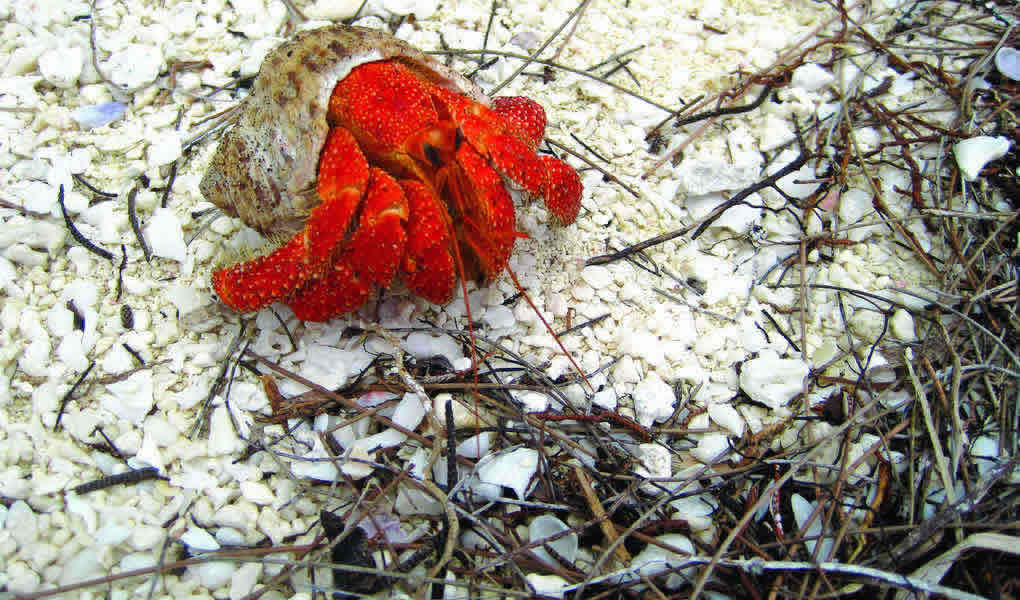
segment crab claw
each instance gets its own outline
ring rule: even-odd
[[[368,163],[351,134],[344,129],[333,129],[329,135],[320,158],[320,175],[316,189],[323,201],[312,210],[305,228],[272,253],[218,270],[212,276],[213,289],[223,303],[240,312],[250,312],[292,295],[309,281],[319,278],[330,265],[332,254],[342,240],[352,216],[361,200],[369,180]]]
[[[553,156],[537,156],[524,140],[514,135],[499,132],[479,116],[469,115],[464,117],[460,125],[468,142],[484,157],[488,159],[497,171],[522,187],[530,195],[543,197],[549,210],[561,225],[572,223],[579,212],[582,187],[579,176],[570,166]]]
[[[303,288],[287,302],[298,318],[307,321],[323,321],[354,310],[363,304],[376,286],[387,286],[391,283],[403,254],[407,239],[405,223],[408,219],[408,203],[401,188],[391,176],[380,169],[372,168],[358,225],[337,257],[331,269],[321,277]]]

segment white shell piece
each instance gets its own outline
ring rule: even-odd
[[[804,525],[814,510],[814,505],[798,494],[791,494],[791,503],[798,529],[803,529]],[[819,541],[816,537],[823,533],[822,520],[825,514],[819,514],[803,534],[805,538],[816,538],[805,541],[805,546],[808,552],[814,554]],[[821,545],[816,556],[819,561],[826,561],[833,546],[833,541],[830,537],[820,539]]]
[[[801,359],[780,359],[777,353],[770,351],[764,351],[756,358],[745,362],[742,367],[740,377],[740,387],[752,400],[764,404],[774,410],[785,405],[796,395],[802,392],[804,379],[809,373],[810,365]]]
[[[568,564],[561,566],[561,561],[557,560],[542,546],[532,548],[532,552],[542,561],[552,567],[556,568],[573,565],[577,557],[578,545],[578,537],[576,533],[571,533],[544,544],[552,548],[555,553]],[[529,540],[533,542],[542,539],[567,531],[569,527],[559,519],[550,515],[542,515],[533,520],[529,526]]]
[[[971,182],[979,177],[981,171],[988,162],[1002,157],[1007,153],[1011,145],[1011,141],[1005,137],[977,136],[957,143],[953,148],[957,163],[965,179]]]
[[[522,500],[526,499],[528,487],[537,470],[538,462],[538,452],[530,448],[518,448],[509,452],[505,452],[495,456],[478,468],[477,477],[481,482],[499,486],[509,487],[514,490],[518,498]]]

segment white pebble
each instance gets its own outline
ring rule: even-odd
[[[970,454],[977,466],[979,474],[983,477],[998,461],[998,438],[986,435],[982,435],[976,439],[971,447]]]
[[[616,395],[614,391],[610,389],[606,389],[595,393],[592,398],[592,403],[595,405],[610,411],[615,411],[618,403]]]
[[[570,584],[564,579],[555,575],[544,575],[533,573],[524,576],[529,585],[534,588],[535,593],[545,597],[560,598],[564,598],[564,590]]]
[[[173,131],[157,136],[149,145],[147,154],[150,166],[155,167],[171,163],[178,159],[182,154],[182,145],[179,133]]]
[[[374,469],[372,466],[361,461],[372,461],[373,457],[364,447],[358,446],[354,446],[347,455],[347,459],[341,466],[340,471],[354,480],[362,479],[371,475]]]
[[[117,120],[123,115],[126,110],[126,105],[119,102],[108,102],[80,107],[72,112],[72,118],[81,126],[88,129],[105,126]]]
[[[122,419],[140,426],[153,405],[153,384],[151,371],[147,370],[134,373],[126,379],[106,385],[107,394],[103,395],[101,402],[102,408]]]
[[[223,546],[238,546],[244,544],[245,538],[243,534],[236,529],[229,527],[221,527],[216,531],[215,536],[216,540]]]
[[[438,0],[381,0],[382,7],[387,11],[395,15],[403,15],[414,14],[417,19],[426,19],[434,15],[438,8]]]
[[[120,570],[124,571],[128,571],[153,567],[156,563],[155,559],[150,552],[135,552],[124,556],[119,563]]]
[[[809,91],[817,91],[832,84],[835,80],[834,75],[822,67],[813,63],[809,63],[801,66],[794,70],[791,82],[793,87],[800,88]]]
[[[51,347],[48,336],[35,339],[28,346],[18,361],[18,368],[27,375],[35,377],[46,377],[49,371]]]
[[[583,269],[581,273],[582,279],[590,286],[596,290],[606,289],[612,282],[612,275],[608,268],[603,266],[590,266]]]
[[[798,170],[779,179],[777,185],[784,193],[799,199],[806,198],[815,192],[820,185],[817,181],[818,175],[810,162]],[[796,150],[788,149],[781,152],[777,158],[772,162],[766,170],[766,175],[773,175],[796,160],[799,154]],[[825,164],[819,164],[817,169],[824,172]]]
[[[981,171],[988,162],[1002,157],[1007,153],[1012,142],[1006,137],[977,136],[957,143],[953,148],[957,163],[965,179],[971,182],[979,177]]]
[[[797,527],[802,529],[815,508],[813,504],[798,494],[791,494],[791,504]],[[818,514],[804,533],[806,550],[810,553],[814,553],[816,547],[819,543],[818,537],[823,533],[822,521],[825,515],[823,510]],[[820,541],[822,546],[818,549],[817,560],[826,561],[833,545],[832,537],[824,537]]]
[[[69,560],[63,563],[58,582],[61,585],[67,585],[78,582],[95,578],[100,576],[104,573],[99,559],[101,554],[94,548],[85,548],[77,553]]]
[[[245,481],[240,483],[241,494],[245,499],[254,504],[263,506],[272,504],[275,498],[273,493],[266,484],[261,482],[249,481]]]
[[[739,189],[746,187],[755,182],[760,174],[760,164],[756,161],[745,160],[741,163],[735,163],[718,159],[687,158],[678,165],[674,171],[676,177],[682,186],[690,195],[699,196],[716,192]]]
[[[354,16],[362,5],[362,0],[317,0],[314,4],[303,9],[306,16],[310,18],[331,21],[340,21]]]
[[[187,251],[182,226],[176,214],[171,209],[157,208],[145,228],[145,236],[154,255],[175,260],[182,263],[186,260]]]
[[[917,340],[914,320],[911,314],[907,311],[903,309],[897,309],[891,318],[890,325],[892,333],[897,339],[907,342],[912,342]]]
[[[151,466],[161,471],[165,469],[165,462],[150,428],[146,427],[144,432],[141,446],[135,456],[130,459],[130,462],[134,468],[139,468]]]
[[[782,359],[773,351],[764,351],[756,358],[745,362],[742,367],[740,377],[740,386],[751,399],[765,405],[774,410],[788,403],[792,398],[803,390],[803,380],[809,374],[810,365],[801,359]]]
[[[638,446],[637,454],[638,462],[634,472],[637,477],[652,479],[669,479],[672,475],[671,452],[665,445],[646,443]],[[652,495],[662,491],[662,483],[646,482],[641,485],[641,490]]]
[[[49,257],[46,253],[33,250],[25,244],[18,243],[9,247],[4,253],[4,257],[15,263],[28,267],[44,266],[48,261]]]
[[[220,544],[211,534],[204,529],[193,526],[180,536],[180,541],[189,547],[192,552],[201,552],[214,551],[220,549]]]
[[[549,405],[549,397],[545,394],[534,391],[522,391],[520,392],[511,392],[514,399],[521,403],[524,411],[530,413],[539,412],[543,412],[547,410]]]
[[[235,432],[228,412],[225,406],[221,405],[216,407],[213,411],[210,420],[210,428],[208,442],[208,452],[210,456],[219,456],[228,455],[243,448],[243,441],[238,438]]]
[[[210,590],[213,590],[227,584],[231,579],[236,567],[234,563],[225,561],[221,562],[211,562],[198,565],[188,569],[197,575],[202,585]]]
[[[124,48],[113,53],[105,63],[104,68],[107,75],[112,82],[127,91],[138,89],[153,82],[158,75],[163,64],[163,56],[160,49],[153,46],[138,44],[129,44]]]
[[[80,517],[85,526],[87,532],[91,534],[96,531],[98,520],[98,516],[96,510],[86,501],[75,494],[69,494],[67,497],[67,513]],[[104,474],[112,473],[112,471],[107,471],[103,470]],[[103,465],[99,465],[101,469]],[[95,461],[98,463],[102,461]]]
[[[175,306],[181,316],[187,315],[197,309],[204,305],[205,296],[197,290],[195,286],[182,283],[175,282],[168,285],[164,288],[164,295],[168,301]]]
[[[17,272],[13,264],[5,258],[0,257],[0,289],[4,288],[9,284],[15,281],[17,277]]]
[[[644,427],[651,427],[655,422],[665,420],[673,414],[673,409],[676,399],[672,388],[655,373],[651,373],[633,391],[634,406],[638,423]]]
[[[743,419],[737,410],[731,404],[721,404],[711,403],[707,408],[709,416],[712,421],[725,429],[734,436],[738,437],[743,435],[745,424]]]
[[[294,476],[301,478],[308,478],[323,481],[335,481],[338,475],[338,471],[336,467],[332,462],[323,460],[298,460],[291,463],[291,471]],[[329,456],[318,439],[315,439],[315,445],[312,451],[304,455],[302,458],[307,459],[322,459],[329,458]]]
[[[1020,50],[1007,46],[1003,46],[996,54],[995,61],[996,68],[1005,76],[1015,81],[1020,81]]]
[[[670,502],[670,507],[675,511],[673,518],[679,520],[683,520],[687,522],[692,531],[702,531],[711,527],[713,523],[712,516],[718,508],[709,494],[695,496],[687,496]]]
[[[47,83],[59,88],[70,88],[75,85],[81,73],[83,65],[83,52],[79,46],[53,48],[45,52],[39,57],[38,62],[40,72]]]
[[[631,568],[638,573],[649,577],[663,573],[675,566],[681,565],[689,556],[694,555],[694,548],[692,542],[685,536],[678,534],[665,534],[655,539],[681,551],[683,553],[673,552],[653,544],[649,544],[637,555],[632,559]],[[676,587],[678,582],[684,581],[683,577],[673,574],[667,580],[667,587]],[[677,572],[689,577],[693,574],[694,568],[687,568]]]
[[[120,522],[111,522],[103,525],[103,527],[96,532],[95,540],[99,544],[116,546],[126,541],[131,534],[131,529],[127,524]]]
[[[450,336],[436,336],[423,332],[413,332],[401,344],[414,358],[425,359],[437,356],[444,356],[452,361],[464,357],[460,347]]]
[[[713,432],[704,434],[695,448],[690,451],[693,457],[704,463],[711,463],[724,458],[723,453],[730,447],[727,434]]]
[[[255,587],[263,571],[263,565],[259,563],[246,563],[238,567],[231,576],[229,596],[232,600],[247,597]]]
[[[494,434],[493,432],[483,432],[465,440],[458,445],[456,451],[457,456],[461,456],[475,460],[485,455],[489,452]]]
[[[490,327],[496,329],[512,327],[516,322],[512,310],[508,307],[501,305],[495,305],[485,309],[480,318],[481,321],[485,323]]]
[[[17,560],[8,564],[6,574],[6,590],[15,594],[28,594],[36,591],[41,583],[41,579],[39,575],[33,571],[23,561]]]
[[[393,422],[407,429],[412,430],[416,429],[423,419],[427,412],[427,410],[421,398],[418,394],[410,393],[406,393],[397,406],[392,417]]]
[[[34,544],[38,537],[38,521],[37,516],[31,508],[26,502],[20,500],[13,503],[9,509],[7,514],[5,528],[19,545],[24,548]]]

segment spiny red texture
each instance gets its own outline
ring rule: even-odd
[[[343,129],[334,129],[329,134],[320,158],[320,175],[316,187],[322,201],[311,213],[305,229],[272,253],[216,271],[212,278],[213,288],[223,302],[238,311],[249,312],[293,295],[310,282],[320,278],[332,263],[332,254],[341,242],[351,217],[361,200],[369,180],[369,166],[351,134]]]
[[[512,131],[534,151],[543,140],[546,123],[546,118],[544,110],[539,104],[530,98],[518,96],[494,97],[491,105],[493,110],[507,121],[515,131]]]
[[[310,213],[305,229],[273,253],[217,271],[213,276],[213,288],[225,304],[245,313],[283,299],[302,320],[325,320],[360,308],[377,286],[389,286],[398,271],[411,291],[439,305],[451,300],[458,276],[486,280],[496,277],[505,269],[517,237],[514,207],[502,180],[505,176],[532,196],[542,196],[557,221],[566,225],[577,217],[582,189],[577,172],[557,158],[534,154],[544,135],[545,113],[535,101],[520,97],[494,98],[491,108],[422,80],[402,63],[383,61],[357,66],[332,92],[327,119],[332,127],[320,156],[317,191],[323,202]]]

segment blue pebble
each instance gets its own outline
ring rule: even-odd
[[[110,102],[99,104],[81,107],[75,110],[72,117],[81,127],[90,128],[101,127],[119,119],[124,113],[127,108],[125,104],[118,102]]]

